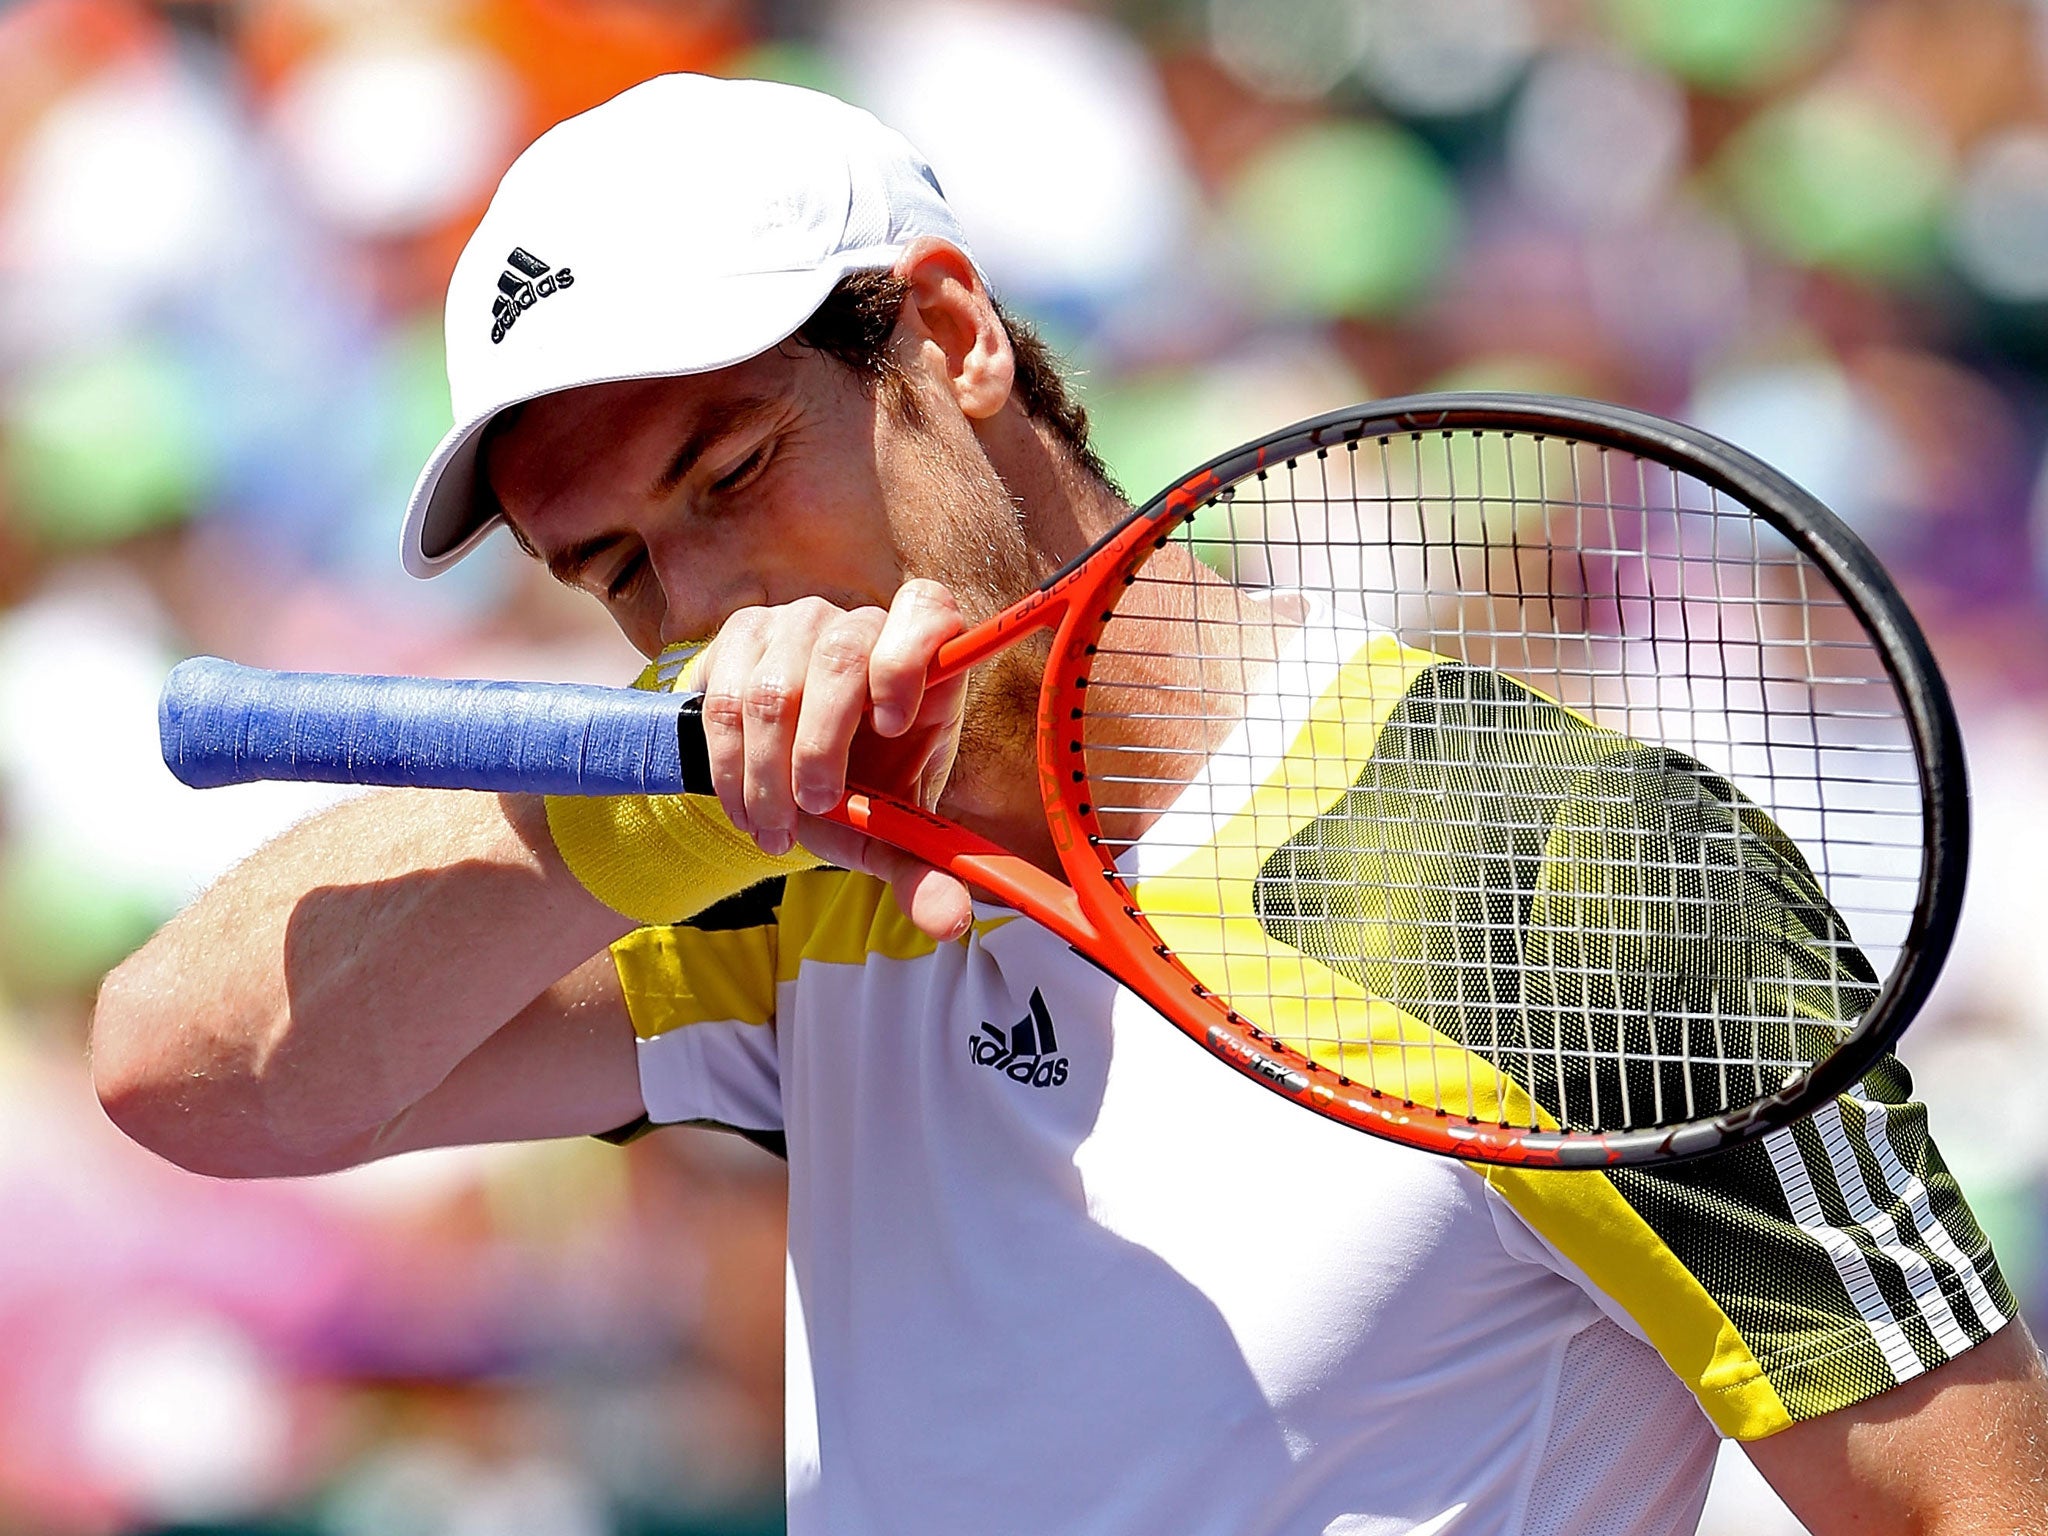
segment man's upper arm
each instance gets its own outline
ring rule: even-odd
[[[1937,1536],[1975,1536],[2048,1530],[2048,1378],[2025,1324],[2016,1318],[1993,1337],[1938,1368],[1861,1403],[1800,1423],[1745,1446],[1754,1463],[1815,1536],[1854,1532],[1911,1531]]]
[[[1981,1348],[2007,1324],[2015,1305],[1987,1241],[1935,1148],[1903,1068],[1890,1057],[1860,1085],[1867,1097],[1843,1096],[1794,1126],[1708,1157],[1676,1165],[1563,1175],[1488,1169],[1488,1181],[1563,1261],[1562,1270],[1628,1316],[1696,1395],[1721,1433],[1749,1442],[1879,1398]]]

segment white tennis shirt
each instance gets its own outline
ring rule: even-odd
[[[637,1034],[645,1103],[652,1122],[706,1121],[783,1138],[789,1163],[787,1453],[791,1536],[1392,1536],[1396,1533],[1681,1533],[1695,1529],[1721,1432],[1750,1438],[1874,1394],[1987,1338],[2012,1312],[2012,1299],[1894,1066],[1802,1127],[1737,1152],[1656,1174],[1490,1172],[1401,1148],[1319,1119],[1229,1070],[1029,919],[983,903],[966,938],[941,945],[918,933],[875,879],[824,869],[762,887],[686,926],[640,930],[614,949]]]

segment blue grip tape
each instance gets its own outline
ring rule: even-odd
[[[438,680],[267,671],[200,656],[177,665],[166,682],[158,711],[163,756],[176,777],[195,788],[269,779],[551,794],[710,793],[698,732],[688,773],[679,743],[679,717],[695,722],[694,697],[574,684]]]

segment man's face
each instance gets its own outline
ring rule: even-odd
[[[735,610],[820,595],[846,608],[886,604],[908,576],[929,576],[952,587],[971,623],[1025,592],[1036,577],[1013,506],[957,406],[913,365],[902,379],[866,387],[852,369],[799,345],[789,343],[744,363],[709,374],[588,386],[534,400],[489,444],[483,470],[516,534],[558,577],[599,597],[635,647],[651,657],[670,642],[708,638]]]

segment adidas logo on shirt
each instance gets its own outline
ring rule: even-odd
[[[566,266],[551,270],[548,264],[521,248],[515,247],[506,258],[507,270],[500,274],[498,281],[499,295],[493,302],[492,342],[497,345],[509,333],[521,314],[541,299],[572,286],[574,281],[571,269]]]
[[[1039,1088],[1063,1085],[1068,1077],[1068,1058],[1059,1054],[1053,1023],[1040,992],[1035,988],[1029,998],[1028,1013],[1005,1032],[989,1022],[983,1022],[978,1033],[969,1035],[971,1057],[975,1063],[996,1070],[1015,1081]]]

